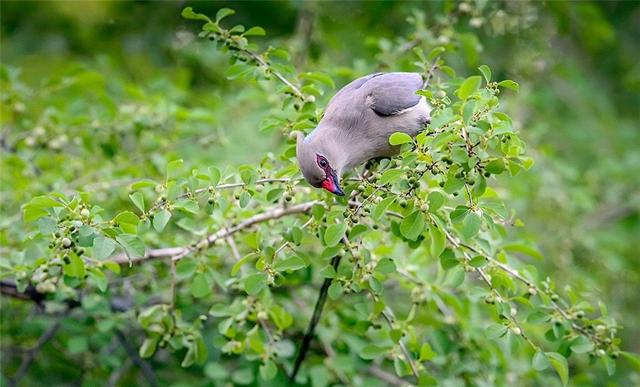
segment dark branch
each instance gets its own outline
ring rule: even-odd
[[[116,330],[116,335],[123,348],[124,348],[128,355],[133,361],[141,370],[143,374],[149,385],[154,387],[158,385],[158,381],[152,368],[148,363],[141,358],[135,348],[132,347],[128,340],[125,336],[120,330]]]
[[[332,278],[325,278],[319,293],[312,316],[302,341],[301,346],[294,365],[294,368],[289,378],[289,383],[293,384],[296,376],[305,357],[309,349],[310,344],[313,337],[316,326],[320,319],[322,312],[325,303],[329,288],[333,280]],[[337,272],[337,270],[342,256],[338,255],[332,258],[331,264]]]

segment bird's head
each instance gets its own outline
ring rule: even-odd
[[[340,160],[336,156],[336,150],[330,145],[314,137],[305,139],[303,133],[298,133],[297,138],[297,159],[301,170],[304,177],[308,183],[317,188],[322,188],[338,196],[343,196],[344,193],[339,184],[339,174],[342,168]]]

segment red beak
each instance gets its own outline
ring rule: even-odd
[[[337,178],[336,176],[332,174],[324,180],[322,182],[322,188],[338,196],[344,196],[344,193],[338,183]]]

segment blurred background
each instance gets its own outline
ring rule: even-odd
[[[195,11],[212,15],[223,5],[236,9],[233,22],[264,27],[268,37],[253,39],[263,45],[288,46],[298,69],[327,71],[339,86],[362,74],[382,70],[415,71],[410,53],[397,56],[398,49],[416,29],[412,21],[422,18],[427,26],[439,24],[443,8],[459,8],[458,30],[468,31],[467,48],[447,58],[460,74],[475,73],[480,64],[490,65],[496,79],[513,79],[521,84],[520,93],[511,93],[503,107],[513,117],[537,164],[529,171],[499,182],[504,196],[525,226],[520,231],[543,251],[545,259],[534,264],[555,279],[559,288],[571,285],[574,291],[605,300],[608,313],[623,323],[623,349],[640,352],[638,306],[640,302],[640,92],[640,1],[576,2],[469,2],[469,10],[456,2],[314,2],[290,1],[267,2],[1,1],[2,147],[46,147],[61,151],[33,157],[40,175],[16,157],[2,159],[1,244],[9,246],[21,231],[14,225],[25,194],[92,187],[103,190],[99,201],[120,200],[99,184],[124,176],[141,178],[161,175],[166,159],[185,158],[192,165],[233,165],[258,163],[264,154],[282,142],[278,134],[255,136],[265,114],[279,108],[253,85],[225,78],[228,59],[196,35],[200,25],[180,18],[182,7],[192,6]],[[26,308],[23,315],[2,317],[3,333],[29,336],[29,328],[15,325],[29,315]],[[29,113],[33,118],[30,132],[14,128],[11,116]],[[91,149],[90,157],[70,161],[59,152],[79,153],[81,148]],[[85,162],[100,162],[104,167],[90,175],[81,173]],[[142,131],[139,142],[128,142],[127,132]],[[75,368],[57,363],[58,372],[74,374]],[[28,98],[32,102],[27,113],[19,98]],[[126,147],[127,159],[114,149],[118,146]],[[84,348],[71,348],[71,354],[81,354]],[[40,356],[56,358],[54,350]],[[99,139],[99,145],[88,144],[91,139]],[[47,371],[34,366],[33,373]]]

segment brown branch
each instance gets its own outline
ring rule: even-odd
[[[373,365],[368,368],[369,373],[381,380],[385,382],[389,385],[398,386],[406,386],[411,384],[408,382],[384,370],[377,365]]]
[[[281,207],[272,209],[263,213],[258,214],[243,221],[234,226],[221,229],[215,233],[208,236],[202,240],[206,245],[205,247],[209,247],[219,240],[224,239],[242,230],[250,227],[256,224],[290,215],[305,213],[309,211],[319,201],[311,201],[287,207]],[[183,257],[191,251],[191,247],[170,247],[168,248],[152,249],[147,251],[142,257],[132,257],[131,260],[123,253],[111,257],[110,260],[120,264],[141,263],[152,259],[169,257],[177,261]]]

